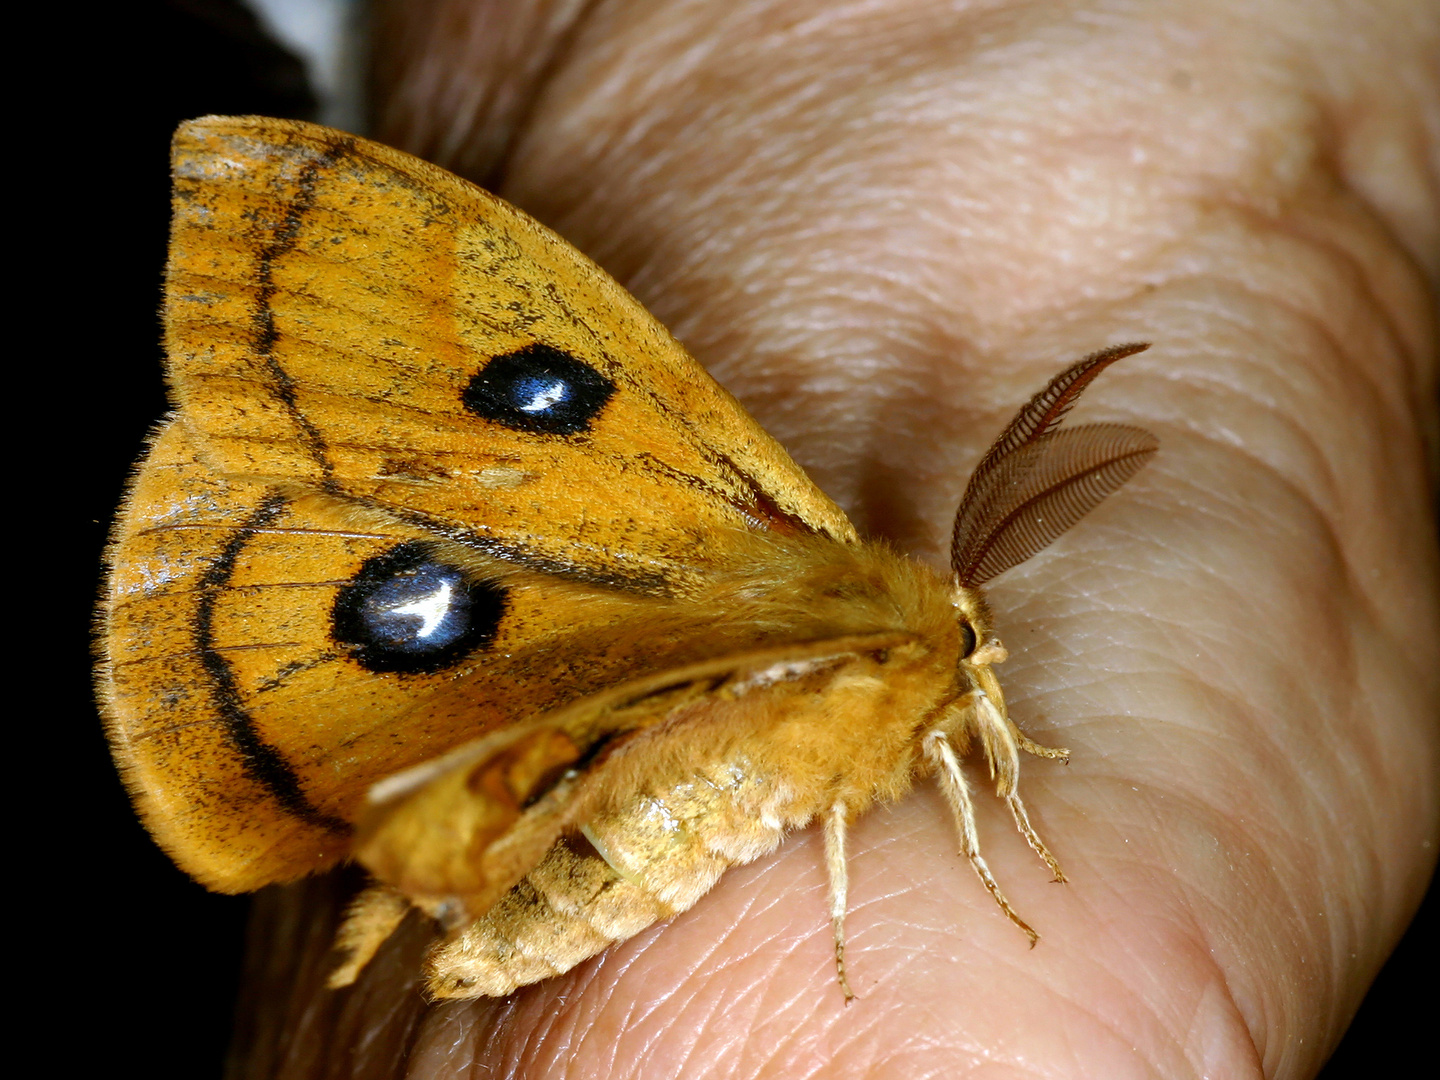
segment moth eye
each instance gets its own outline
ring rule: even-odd
[[[491,583],[467,581],[461,569],[435,559],[424,543],[407,543],[366,561],[337,597],[333,614],[333,635],[340,644],[348,647],[352,658],[371,671],[413,673],[439,671],[492,641],[506,608],[505,589]]]
[[[567,435],[586,430],[617,389],[613,382],[582,361],[549,345],[536,343],[518,351],[495,357],[471,379],[461,397],[465,408],[475,415],[520,430],[537,433]]]
[[[962,620],[960,624],[961,638],[961,659],[967,658],[976,650],[978,643],[977,635],[969,622]]]

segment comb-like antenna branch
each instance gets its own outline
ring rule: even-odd
[[[969,530],[958,538],[952,553],[953,568],[960,585],[979,585],[1044,549],[1139,470],[1158,449],[1158,439],[1143,429],[1117,424],[1096,424],[1055,431],[1011,454],[996,470],[998,481],[989,499],[979,507]]]
[[[1118,360],[1142,352],[1150,347],[1148,343],[1129,343],[1097,351],[1078,361],[1057,375],[1022,407],[987,451],[972,475],[971,488],[995,462],[1022,446],[1039,438],[1058,425],[1092,381],[1108,366]]]
[[[952,537],[952,566],[959,584],[975,585],[1024,560],[1050,543],[1138,470],[1159,445],[1150,433],[1120,425],[1097,425],[1075,430],[1076,438],[1055,430],[1086,387],[1107,365],[1149,347],[1139,343],[1117,346],[1091,354],[1059,374],[1018,412],[978,464],[957,512]]]

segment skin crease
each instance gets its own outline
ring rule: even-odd
[[[1053,548],[998,580],[989,594],[1012,659],[998,669],[1013,715],[1034,739],[1071,748],[1071,765],[1025,760],[1021,791],[1072,883],[1052,885],[974,769],[982,842],[997,879],[1043,939],[1035,951],[999,914],[959,854],[944,804],[931,785],[862,819],[851,834],[848,968],[859,999],[847,1009],[833,980],[819,829],[793,836],[776,856],[731,872],[690,912],[514,998],[412,1009],[417,927],[402,935],[343,1008],[302,987],[259,1015],[291,1042],[263,1075],[466,1077],[1311,1077],[1326,1058],[1424,891],[1436,855],[1440,616],[1433,501],[1437,472],[1435,293],[1440,260],[1440,20],[1426,0],[984,3],[800,0],[511,5],[436,1],[382,9],[377,137],[491,184],[592,255],[656,313],[867,531],[940,565],[955,504],[973,463],[1015,408],[1065,364],[1094,348],[1135,339],[1155,346],[1102,376],[1076,415],[1142,424],[1162,439],[1155,462]],[[325,889],[311,885],[268,895],[257,932],[270,964],[314,970],[325,936],[284,922]]]

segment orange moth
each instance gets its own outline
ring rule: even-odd
[[[981,859],[961,756],[978,746],[1024,838],[1062,881],[1017,792],[1020,754],[1065,758],[1028,740],[1009,716],[993,666],[1007,657],[978,586],[1049,544],[1144,464],[1158,444],[1148,432],[1116,424],[1059,426],[1080,393],[1109,364],[1145,346],[1114,346],[1069,366],[1022,408],[977,466],[957,514],[948,576],[860,537],[842,512],[634,299],[574,249],[512,206],[440,169],[391,149],[315,125],[261,118],[210,117],[182,125],[174,140],[174,213],[164,315],[174,413],[153,441],[115,529],[99,677],[114,752],[146,825],[180,866],[214,890],[246,891],[358,860],[374,877],[342,928],[336,986],[350,981],[412,906],[441,927],[426,970],[435,998],[497,995],[558,973],[694,903],[728,867],[770,853],[790,829],[823,825],[838,976],[845,991],[846,830],[857,815],[934,777],[955,815],[962,849],[997,903],[1034,940]]]

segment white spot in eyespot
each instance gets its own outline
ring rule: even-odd
[[[414,615],[420,617],[423,623],[415,635],[422,639],[429,638],[438,628],[451,609],[453,588],[450,582],[444,581],[431,593],[409,603],[392,609],[392,615]]]
[[[562,380],[556,380],[547,386],[535,391],[528,404],[520,405],[520,410],[529,413],[541,412],[562,401],[568,396],[569,390],[568,384]]]

